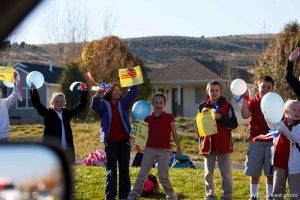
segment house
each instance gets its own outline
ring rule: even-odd
[[[20,74],[21,83],[23,95],[23,101],[21,102],[19,101],[9,109],[9,113],[10,119],[12,123],[35,123],[40,122],[44,119],[37,113],[37,111],[33,108],[29,92],[30,90],[26,83],[26,75],[32,71],[38,71],[42,73],[44,77],[44,85],[38,89],[40,97],[41,103],[49,108],[49,103],[51,99],[53,94],[60,91],[60,84],[57,83],[59,78],[62,73],[64,69],[56,66],[52,66],[51,62],[49,65],[28,63],[22,62],[18,62],[13,65],[14,69]],[[7,88],[7,95],[11,94],[12,90],[11,88]]]
[[[181,62],[168,66],[164,68],[155,70],[148,73],[148,77],[153,88],[153,92],[162,92],[167,96],[167,101],[166,112],[172,113],[176,116],[194,117],[196,114],[200,103],[206,96],[205,92],[206,86],[209,81],[214,80],[221,82],[227,81],[223,79],[218,75],[206,67],[195,60],[191,58],[187,58]]]

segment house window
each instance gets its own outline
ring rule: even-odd
[[[195,103],[197,104],[202,102],[202,100],[206,98],[205,88],[203,87],[198,87],[196,88],[195,89]]]
[[[23,95],[22,102],[18,101],[17,104],[17,109],[32,108],[33,108],[31,99],[29,91],[29,88],[22,88]]]

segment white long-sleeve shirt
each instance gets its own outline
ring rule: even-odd
[[[300,173],[300,150],[297,148],[295,143],[298,143],[300,146],[300,124],[293,126],[291,131],[287,128],[283,122],[280,122],[279,125],[281,130],[287,137],[287,138],[291,140],[291,143],[290,152],[288,164],[289,174],[295,174]]]
[[[17,103],[18,97],[15,87],[12,94],[6,98],[4,98],[0,99],[0,135],[0,139],[8,138],[9,135],[10,125],[9,119],[8,110],[16,101]]]

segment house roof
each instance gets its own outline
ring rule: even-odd
[[[64,68],[59,67],[55,66],[52,65],[52,70],[50,70],[50,66],[49,65],[39,64],[29,63],[23,62],[19,62],[14,64],[14,68],[20,67],[18,68],[20,68],[26,72],[29,73],[32,71],[38,71],[42,73],[44,77],[45,82],[48,83],[56,84],[58,81],[58,80],[64,69]]]
[[[219,76],[225,77],[225,76],[229,78],[228,76],[228,72],[229,70],[231,80],[238,79],[236,78],[242,79],[247,83],[251,83],[255,74],[251,73],[244,69],[232,66],[223,65],[219,65],[215,63],[217,62],[208,62],[201,60],[197,60],[196,58],[196,61],[202,64],[209,69],[213,71]]]
[[[195,60],[191,58],[187,58],[181,62],[159,69],[149,72],[148,76],[150,80],[151,83],[162,84],[174,84],[178,83],[185,84],[190,84],[207,83],[208,81],[215,80],[222,81],[223,79],[215,73],[207,68],[206,67]]]

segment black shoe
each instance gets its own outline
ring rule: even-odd
[[[257,197],[252,197],[248,200],[258,200]]]

